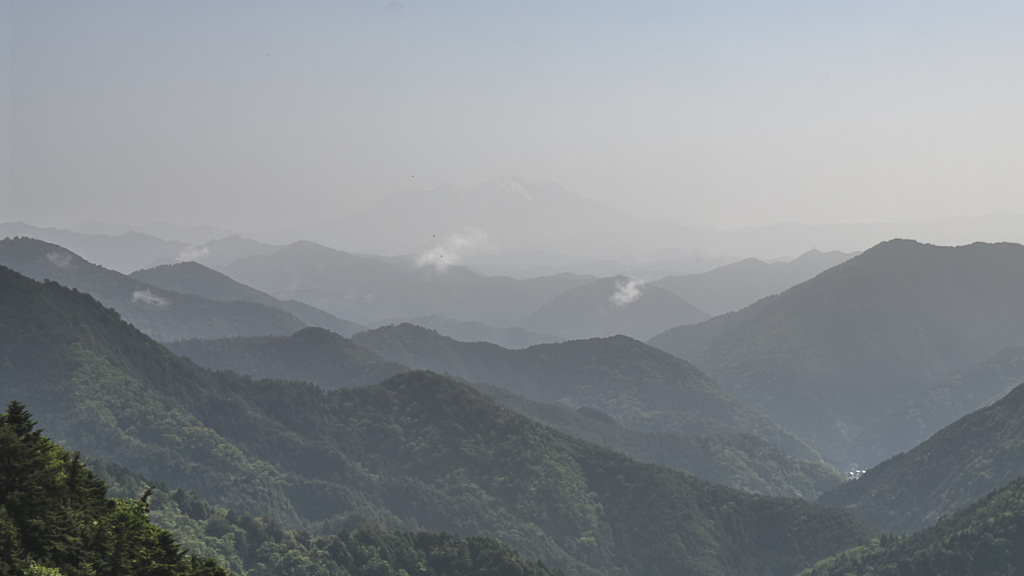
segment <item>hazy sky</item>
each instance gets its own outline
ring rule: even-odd
[[[398,189],[430,189],[445,181],[467,187],[501,174],[558,183],[575,192],[640,217],[670,217],[685,223],[730,227],[790,221],[811,222],[907,220],[1024,209],[1024,0],[989,1],[625,2],[341,1],[319,2],[39,2],[0,0],[0,219],[66,227],[88,220],[135,224],[158,220],[241,229],[296,225],[351,213]]]

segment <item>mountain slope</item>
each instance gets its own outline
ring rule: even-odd
[[[747,432],[776,444],[791,455],[817,462],[821,457],[801,441],[763,415],[735,400],[690,364],[624,336],[535,346],[521,350],[507,350],[491,344],[458,342],[417,326],[388,326],[354,335],[355,342],[384,357],[411,367],[446,372],[473,381],[485,382],[543,402],[558,402],[573,408],[587,406],[612,414],[627,427],[650,431],[669,431],[686,434]]]
[[[789,262],[778,262],[770,264],[751,258],[716,268],[708,272],[662,278],[652,284],[668,290],[692,303],[712,316],[716,316],[741,309],[767,296],[778,293],[812,278],[827,269],[846,261],[854,255],[834,251],[826,253],[812,250]]]
[[[621,277],[604,278],[567,291],[559,295],[522,322],[523,327],[539,332],[552,334],[567,339],[574,339],[611,336],[621,334],[639,339],[645,339],[677,325],[696,323],[710,318],[707,314],[673,293],[653,285],[647,285],[640,280]]]
[[[48,278],[91,294],[106,305],[115,309],[128,321],[152,337],[162,340],[198,337],[212,338],[239,335],[290,334],[306,325],[291,313],[252,302],[221,302],[160,289],[127,276],[90,263],[60,246],[28,238],[0,239],[0,263],[37,280]]]
[[[871,535],[872,531],[846,513],[795,500],[756,496],[714,485],[662,467],[641,464],[608,450],[566,437],[500,407],[464,385],[431,373],[410,372],[369,387],[326,391],[304,384],[252,379],[204,370],[170,353],[86,296],[51,283],[39,284],[0,267],[0,350],[3,400],[15,394],[31,401],[42,424],[71,447],[126,464],[155,479],[194,489],[215,504],[270,514],[299,526],[389,516],[401,522],[415,519],[428,529],[492,535],[529,555],[579,574],[790,574]]]
[[[293,300],[283,301],[233,280],[227,276],[196,262],[184,262],[171,265],[163,265],[148,269],[135,271],[130,276],[135,279],[156,287],[184,294],[191,294],[212,300],[225,302],[234,301],[254,302],[289,312],[308,325],[323,328],[347,337],[366,328],[352,322],[341,319],[308,305]]]
[[[1024,299],[1020,298],[1020,287],[1024,281],[1024,246],[1007,244],[977,244],[954,248],[925,245],[896,239],[880,245],[774,297],[766,298],[744,309],[694,326],[677,327],[650,339],[650,344],[694,363],[741,400],[756,407],[838,462],[850,462],[853,439],[898,407],[924,394],[929,385],[953,370],[965,368],[1006,347],[1024,345]],[[883,441],[874,451],[891,454],[895,447]]]
[[[341,336],[319,328],[305,328],[289,336],[243,337],[212,340],[202,339],[181,340],[167,343],[166,347],[174,353],[187,357],[201,366],[216,370],[229,370],[259,378],[265,378],[308,381],[325,389],[344,388],[374,384],[402,372],[409,371],[405,366],[383,359]]]
[[[843,481],[829,466],[791,457],[766,440],[743,434],[684,436],[668,433],[644,432],[625,428],[608,415],[589,408],[571,410],[561,405],[538,402],[493,386],[478,383],[472,385],[501,405],[572,436],[620,451],[640,461],[662,464],[714,482],[756,493],[812,499]],[[258,378],[265,377],[312,382],[325,389],[344,388],[375,383],[408,369],[379,357],[342,337],[319,329],[307,328],[287,337],[239,337],[226,339],[177,341],[166,344],[168,349],[211,369],[229,369]]]
[[[984,499],[939,520],[936,525],[906,537],[884,537],[871,545],[859,547],[818,563],[811,569],[801,572],[799,576],[867,576],[871,575],[930,576],[937,574],[955,574],[961,576],[1017,574],[1024,566],[1024,531],[1020,531],[1020,519],[1024,512],[1024,477],[1016,479],[987,495]]]
[[[905,533],[920,529],[934,522],[940,517],[970,503],[1019,476],[1024,468],[1024,384],[997,402],[963,417],[946,427],[912,450],[893,457],[869,470],[857,480],[845,483],[820,497],[818,503],[847,509],[886,532]]]
[[[636,460],[664,465],[712,482],[754,493],[776,496],[797,497],[813,501],[822,493],[840,484],[844,479],[828,465],[789,456],[775,445],[746,433],[683,435],[667,432],[645,432],[624,427],[606,413],[587,407],[572,410],[562,405],[532,400],[504,389],[481,383],[473,383],[474,387],[505,407],[571,436],[621,452]]]
[[[996,401],[1004,396],[1024,380],[1024,348],[1017,347],[1003,350],[982,362],[965,369],[954,372],[929,387],[925,394],[890,413],[877,424],[861,433],[853,443],[852,453],[854,462],[878,462],[890,455],[871,450],[881,446],[891,446],[901,452],[910,450],[961,417]]]

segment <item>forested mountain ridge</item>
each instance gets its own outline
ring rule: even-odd
[[[60,246],[29,238],[7,238],[0,241],[0,263],[37,280],[50,279],[91,294],[106,305],[116,309],[121,316],[145,333],[159,340],[199,337],[213,338],[240,335],[288,334],[305,327],[305,323],[288,312],[252,302],[220,302],[192,295],[163,290],[114,271],[92,264]]]
[[[640,461],[659,463],[720,484],[767,495],[798,497],[811,500],[841,482],[842,478],[829,466],[792,457],[765,440],[744,434],[723,434],[687,436],[663,432],[645,432],[624,428],[609,415],[587,408],[571,410],[562,405],[534,401],[500,388],[480,383],[470,383],[503,406],[572,436],[620,451]],[[375,383],[409,368],[384,359],[340,336],[320,329],[306,328],[289,337],[239,337],[226,339],[177,341],[165,344],[169,350],[187,357],[202,366],[216,370],[227,369],[258,378],[264,377],[312,382],[325,389],[344,388]]]
[[[354,335],[355,342],[384,357],[411,367],[449,373],[473,381],[484,382],[545,402],[558,402],[573,408],[587,406],[613,415],[629,428],[690,434],[748,432],[778,445],[789,454],[817,462],[821,457],[803,442],[762,414],[734,399],[692,365],[633,339],[623,336],[533,346],[522,350],[507,350],[492,344],[458,342],[425,329],[407,324],[396,326],[387,326]]]
[[[1020,286],[1024,284],[1024,245],[979,243],[960,247],[938,247],[905,240],[894,240],[879,245],[776,296],[766,298],[742,310],[697,325],[677,327],[651,339],[650,344],[694,363],[740,400],[753,405],[838,462],[850,461],[855,437],[890,412],[925,393],[929,386],[953,371],[977,363],[1001,349],[1024,344],[1024,299],[1020,298]],[[875,452],[894,454],[884,438]]]
[[[936,521],[939,517],[969,504],[1021,475],[1024,470],[1024,385],[1020,385],[999,401],[961,418],[943,429],[909,452],[898,454],[869,470],[857,480],[847,482],[820,496],[818,503],[847,509],[885,532],[906,533],[921,529]]]
[[[624,427],[606,413],[587,407],[572,410],[561,404],[541,402],[485,383],[470,384],[505,407],[571,436],[621,452],[638,461],[661,464],[713,482],[754,493],[776,496],[796,497],[813,501],[817,496],[841,483],[844,479],[832,467],[820,462],[813,462],[788,455],[776,445],[747,433],[684,435],[667,432],[645,432]]]
[[[869,545],[852,549],[818,563],[812,568],[801,572],[799,576],[932,576],[936,575],[965,576],[1009,575],[1019,573],[1024,566],[1024,533],[1021,529],[1021,519],[1024,514],[1024,476],[990,493],[981,500],[942,518],[933,526],[904,537],[885,536]]]
[[[614,452],[566,437],[500,407],[463,384],[424,371],[400,374],[379,385],[326,392],[308,384],[252,379],[202,369],[170,353],[88,297],[51,282],[40,284],[0,267],[0,351],[3,400],[14,395],[30,400],[44,426],[72,447],[125,464],[155,479],[197,490],[214,503],[257,514],[267,513],[289,525],[329,528],[359,517],[417,521],[426,529],[495,536],[529,555],[577,574],[699,573],[704,574],[790,574],[871,535],[872,530],[846,513],[796,500],[761,497],[711,484],[659,466],[640,464]]]
[[[131,277],[156,287],[184,294],[192,294],[212,300],[224,302],[237,301],[254,302],[289,312],[308,325],[323,328],[347,337],[366,328],[295,300],[282,301],[267,294],[238,282],[199,263],[190,261],[163,265],[143,270],[132,271]]]

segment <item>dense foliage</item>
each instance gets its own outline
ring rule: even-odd
[[[287,336],[238,337],[212,340],[196,339],[177,341],[166,344],[167,348],[176,353],[187,357],[202,366],[216,370],[229,370],[259,378],[270,378],[308,381],[326,389],[361,386],[375,383],[409,369],[399,364],[385,359],[341,336],[319,328],[307,328]]]
[[[285,529],[268,516],[257,517],[210,505],[196,492],[179,489],[172,492],[162,482],[154,482],[120,465],[88,458],[86,463],[106,481],[112,494],[134,494],[149,489],[150,518],[154,523],[176,534],[183,545],[204,556],[213,558],[236,574],[248,576],[325,576],[478,575],[541,576],[561,573],[523,558],[519,553],[496,540],[480,536],[462,539],[452,534],[421,531],[389,531],[354,522],[335,533],[317,537],[308,532]]]
[[[873,531],[847,513],[797,500],[757,496],[719,486],[659,466],[638,463],[622,455],[562,435],[503,408],[461,383],[426,372],[409,372],[370,387],[325,391],[309,384],[253,380],[227,372],[213,373],[172,354],[87,297],[50,282],[41,285],[0,267],[0,378],[2,395],[29,398],[48,428],[72,447],[121,463],[159,480],[195,490],[214,503],[326,536],[358,518],[386,518],[435,531],[491,536],[573,574],[790,574],[870,536]]]
[[[521,350],[507,350],[491,344],[458,342],[417,326],[402,324],[383,327],[353,336],[355,342],[384,357],[411,367],[442,372],[500,387],[540,401],[561,403],[572,408],[591,407],[615,416],[624,426],[640,430],[673,432],[681,434],[730,433],[743,432],[752,434],[778,445],[791,455],[818,461],[821,457],[803,442],[762,414],[738,401],[688,363],[633,339],[622,336],[540,345]]]
[[[294,300],[282,301],[265,293],[235,281],[223,274],[196,262],[179,262],[181,263],[163,265],[133,272],[130,276],[135,279],[158,288],[184,294],[191,294],[211,300],[224,302],[239,301],[254,302],[289,312],[310,326],[323,328],[345,336],[349,336],[366,328],[352,322],[345,320],[313,307]]]
[[[808,442],[833,462],[847,463],[866,450],[855,446],[859,434],[913,399],[921,397],[932,383],[938,382],[951,371],[968,367],[1007,347],[1024,345],[1024,302],[1019,293],[1024,281],[1024,246],[1012,244],[976,244],[958,247],[940,247],[893,239],[778,295],[766,298],[742,310],[693,326],[678,327],[650,339],[650,344],[694,363],[740,400],[749,403]],[[899,451],[898,443],[881,436],[865,453],[891,455]]]
[[[1024,476],[1013,481],[972,505],[940,519],[936,525],[909,536],[886,536],[867,545],[852,549],[817,564],[811,569],[802,572],[800,576],[981,576],[1018,574],[1024,567],[1024,530],[1021,523],[1024,518]]]
[[[140,500],[109,499],[103,482],[83,464],[78,454],[72,454],[42,435],[23,405],[12,401],[0,419],[0,573],[11,576],[50,574],[72,576],[226,576],[227,572],[212,560],[186,555],[169,532],[153,525],[148,518],[147,492]]]
[[[857,480],[845,483],[820,497],[818,503],[845,508],[886,532],[905,533],[920,529],[933,523],[940,517],[972,502],[1020,475],[1024,467],[1024,385],[1020,385],[998,402],[961,418],[909,452],[899,454],[873,468]]]
[[[213,338],[240,335],[291,334],[307,325],[290,313],[261,304],[240,301],[220,302],[193,295],[163,290],[114,271],[92,264],[59,246],[28,238],[7,238],[0,241],[0,264],[37,280],[50,279],[91,294],[105,305],[112,308],[141,331],[158,340],[200,337]]]

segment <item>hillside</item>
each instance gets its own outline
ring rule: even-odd
[[[271,254],[240,259],[223,268],[224,272],[233,279],[283,300],[296,300],[361,324],[370,324],[387,318],[412,318],[435,315],[465,321],[478,321],[496,328],[514,325],[562,292],[591,281],[593,277],[565,274],[527,280],[516,280],[505,277],[485,277],[459,266],[416,266],[415,260],[360,256],[335,250],[309,242],[297,242]]]
[[[1018,574],[1024,566],[1024,533],[1020,529],[1020,519],[1024,512],[1024,478],[1017,478],[970,506],[942,518],[933,526],[909,536],[901,537],[886,536],[870,545],[859,547],[818,563],[811,569],[801,572],[799,576],[870,576],[874,575],[927,576],[942,574],[969,576]]]
[[[130,276],[137,280],[159,288],[184,294],[191,294],[212,300],[225,302],[236,301],[254,302],[289,312],[307,325],[326,329],[347,337],[367,328],[337,317],[308,305],[293,300],[283,301],[233,280],[227,276],[196,262],[182,262],[182,263],[163,265],[148,269],[135,271]]]
[[[760,494],[814,499],[843,480],[827,465],[794,458],[767,441],[744,434],[715,434],[688,436],[662,432],[646,432],[625,428],[608,415],[589,408],[571,410],[562,405],[539,402],[494,386],[478,383],[472,385],[501,405],[572,436],[616,450],[640,461],[662,464],[717,483]],[[318,329],[308,328],[288,337],[239,337],[226,339],[177,341],[165,344],[169,350],[187,357],[203,367],[214,369],[228,369],[257,378],[273,378],[313,382],[325,390],[372,384],[409,369],[375,355],[341,336]]]
[[[569,438],[504,409],[464,385],[431,373],[410,372],[369,387],[324,391],[307,384],[252,379],[202,369],[168,352],[86,296],[51,283],[39,284],[0,267],[0,347],[3,401],[17,395],[33,405],[41,424],[72,448],[126,465],[154,479],[196,490],[213,504],[270,516],[291,526],[340,525],[360,517],[416,521],[427,530],[494,536],[526,554],[576,574],[700,573],[705,574],[790,574],[872,535],[872,531],[846,513],[795,500],[756,496],[711,484],[659,466],[638,463],[606,449]]]
[[[822,272],[849,259],[854,255],[836,251],[824,253],[812,250],[789,262],[776,262],[771,264],[752,258],[719,267],[704,273],[665,277],[652,284],[668,290],[690,302],[713,317],[741,309],[765,297],[778,293],[812,278]]]
[[[886,532],[905,533],[920,529],[935,522],[938,518],[970,503],[1019,476],[1024,468],[1024,384],[997,402],[963,417],[946,427],[912,450],[893,457],[871,469],[858,479],[841,485],[820,497],[818,503],[846,509]]]
[[[683,434],[725,433],[746,432],[776,444],[793,456],[818,461],[821,457],[804,443],[760,413],[731,397],[692,365],[625,336],[540,345],[521,350],[507,350],[492,344],[458,342],[422,328],[404,324],[384,327],[354,335],[353,341],[385,358],[411,367],[449,373],[471,381],[484,382],[545,402],[557,402],[572,408],[586,406],[611,414],[626,427],[648,431],[667,431]]]
[[[93,295],[105,305],[115,309],[126,320],[150,336],[159,340],[200,337],[212,338],[241,335],[288,334],[305,327],[305,323],[288,312],[252,302],[222,302],[161,289],[88,262],[60,246],[28,238],[0,239],[0,263],[37,280],[50,279]]]
[[[774,297],[766,298],[744,309],[697,325],[677,327],[650,339],[650,344],[695,364],[736,397],[757,408],[839,463],[850,462],[854,453],[864,454],[862,447],[852,445],[859,434],[877,424],[889,413],[926,393],[929,387],[952,371],[968,367],[1005,348],[1024,344],[1024,299],[1019,298],[1024,275],[1024,246],[1009,244],[975,244],[955,248],[924,245],[912,241],[894,240],[880,245]],[[869,452],[893,455],[899,444],[883,438]]]
[[[891,455],[869,451],[881,445],[892,446],[900,452],[910,450],[961,417],[1000,399],[1024,380],[1024,348],[1017,347],[1003,350],[980,363],[953,373],[931,385],[924,394],[890,413],[877,424],[861,433],[855,441],[852,452],[854,462],[864,462],[866,466],[873,465]]]
[[[564,292],[540,308],[521,323],[524,328],[569,339],[575,339],[612,336],[620,334],[645,340],[674,326],[696,323],[708,319],[709,315],[668,290],[633,279],[620,276],[600,279]]]
[[[374,384],[409,369],[399,364],[386,360],[355,344],[351,340],[319,328],[305,328],[289,336],[238,337],[212,340],[200,339],[181,340],[165,344],[170,351],[188,358],[201,366],[215,370],[230,370],[257,378],[300,380],[313,383],[325,389],[346,388]]]
[[[588,407],[570,409],[560,404],[540,402],[488,384],[472,383],[474,387],[505,407],[571,436],[620,452],[636,460],[664,465],[712,482],[754,493],[774,496],[795,497],[813,501],[822,493],[840,484],[844,478],[828,465],[790,456],[775,445],[755,436],[746,433],[683,435],[667,432],[645,432],[624,427],[608,414]]]

